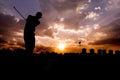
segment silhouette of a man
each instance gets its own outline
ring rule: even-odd
[[[42,13],[41,12],[37,12],[35,16],[29,15],[28,16],[26,20],[26,22],[24,30],[24,39],[26,51],[26,53],[30,54],[34,52],[33,51],[35,46],[35,32],[34,34],[35,30],[35,26],[36,28],[40,23],[39,19],[42,18]]]

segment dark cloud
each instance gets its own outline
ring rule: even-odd
[[[118,12],[115,16],[115,17],[120,18],[120,12]]]
[[[39,45],[41,46],[36,46],[35,48],[35,52],[39,53],[42,52],[53,52],[55,50],[51,47],[50,47]]]
[[[80,14],[82,15],[78,14],[74,16],[68,18],[63,21],[63,25],[64,23],[66,27],[65,28],[73,29],[77,30],[79,28],[80,22],[83,18],[84,19],[86,15],[84,14]]]
[[[78,4],[82,1],[84,0],[39,0],[40,2],[40,8],[41,8],[43,12],[50,12],[48,13],[46,14],[51,14],[49,13],[55,10],[56,11],[59,13],[63,13],[61,12],[65,13],[63,12],[70,10],[75,10]]]
[[[10,25],[16,25],[15,18],[16,17],[8,15],[0,14],[0,26],[4,27],[5,28],[9,26],[9,28],[13,27]]]
[[[7,41],[3,40],[5,39],[0,38],[0,44],[7,43]]]
[[[49,28],[48,30],[49,26],[49,25],[43,17],[40,21],[40,23],[38,27],[36,29],[36,35],[41,36],[45,36],[45,35],[50,37],[54,36],[52,35],[53,33]],[[49,34],[49,32],[50,32],[50,33]]]
[[[82,1],[84,0],[63,0],[65,1],[55,0],[57,1],[52,1],[52,4],[55,10],[59,12],[64,15],[65,13],[66,12],[72,10],[70,11],[75,11],[77,7],[81,2]]]
[[[76,9],[80,4],[83,5],[82,1],[85,1],[83,0],[39,0],[40,2],[40,6],[42,13],[43,11],[43,16],[44,22],[47,22],[43,24],[45,25],[41,24],[43,28],[43,25],[45,30],[45,28],[47,29],[49,25],[49,24],[54,23],[60,23],[60,18],[64,18],[64,21],[61,23],[65,25],[65,28],[76,29],[78,29],[79,25],[79,22],[83,19],[84,19],[86,15],[84,13],[78,14],[77,15]]]
[[[120,34],[119,36],[120,32],[120,19],[117,19],[115,20],[109,24],[105,26],[101,27],[100,31],[102,31],[108,34],[108,36],[106,37],[113,38],[118,38],[119,37],[120,39]]]
[[[14,33],[17,32],[21,29],[23,29],[24,23],[25,22],[21,20],[18,22],[16,21],[14,16],[8,15],[7,15],[0,13],[0,34],[3,35],[3,38],[9,40],[7,39],[12,39],[13,36],[14,38],[16,34]]]
[[[64,17],[62,18],[64,18],[64,22],[61,23],[65,25],[65,28],[76,29],[78,29],[79,25],[79,21],[84,17],[83,13],[82,15],[78,14],[75,13],[77,12],[75,12],[78,5],[82,0],[53,0],[55,1],[51,0],[39,0],[40,2],[40,8],[43,14],[43,16],[41,20],[41,24],[37,27],[37,35],[41,36],[45,36],[44,35],[53,37],[53,33],[52,30],[48,29],[49,25],[53,24],[54,23],[60,23],[60,18]],[[65,17],[68,16],[67,18]]]
[[[17,45],[22,46],[20,47],[25,47],[25,44],[24,43],[19,41],[18,43],[17,41]]]
[[[46,35],[46,36],[54,38],[53,34],[53,30],[51,29],[47,29],[44,31],[44,35]]]
[[[5,3],[1,0],[0,3],[0,10],[3,8],[4,4]]]
[[[0,2],[0,6],[3,6],[4,5],[2,0]]]
[[[43,30],[48,28],[49,26],[49,25],[44,18],[44,16],[40,21],[40,25],[38,26],[39,30]]]
[[[98,45],[107,44],[120,45],[120,19],[116,19],[118,20],[115,20],[109,24],[100,28],[98,31],[100,30],[101,31],[107,34],[107,37],[103,39],[93,42],[95,43],[91,43],[89,44]]]
[[[120,38],[108,38],[110,39],[100,40],[93,43],[89,43],[89,44],[96,45],[102,45],[107,44],[116,45],[120,45]]]

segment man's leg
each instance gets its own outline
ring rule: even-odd
[[[30,37],[29,39],[25,39],[25,46],[27,54],[32,54],[34,50],[35,44],[35,40],[34,36]]]

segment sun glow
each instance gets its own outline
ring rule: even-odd
[[[66,44],[64,43],[59,43],[57,46],[58,49],[60,50],[64,50],[66,48]]]

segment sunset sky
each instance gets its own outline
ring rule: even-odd
[[[0,48],[7,47],[19,47],[24,45],[23,34],[23,33],[25,22],[21,17],[13,8],[14,5],[21,13],[26,19],[28,15],[35,15],[37,11],[41,11],[43,14],[43,16],[41,20],[40,19],[41,23],[36,29],[36,37],[35,35],[36,41],[36,47],[38,46],[51,47],[56,51],[64,50],[58,46],[61,46],[65,48],[64,51],[73,51],[73,52],[78,50],[82,47],[89,49],[91,48],[98,49],[110,49],[115,50],[119,49],[120,51],[120,0],[0,0]],[[81,42],[81,44],[78,43]]]

